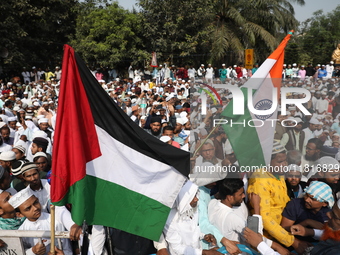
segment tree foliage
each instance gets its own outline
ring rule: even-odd
[[[126,62],[125,64],[131,62],[135,63],[140,63],[151,56],[145,51],[144,43],[141,36],[142,31],[142,26],[138,15],[120,7],[117,2],[107,2],[103,5],[97,6],[96,2],[88,1],[80,6],[75,36],[72,39],[71,44],[80,55],[89,63],[93,65],[110,66],[116,66]]]
[[[15,67],[26,65],[31,65],[40,64],[42,67],[60,61],[62,53],[63,44],[67,43],[69,34],[73,33],[75,26],[75,19],[76,15],[75,8],[78,3],[76,0],[7,0],[1,2],[0,9],[0,32],[2,36],[0,38],[0,50],[7,49],[9,54],[5,61],[9,65]]]
[[[327,63],[331,60],[331,56],[333,51],[340,42],[340,5],[331,12],[327,14],[323,14],[322,10],[314,12],[312,17],[303,22],[300,29],[299,42],[299,46],[300,52],[305,52],[303,53],[308,54],[311,60],[314,65]]]

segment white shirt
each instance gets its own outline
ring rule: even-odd
[[[3,143],[0,147],[0,153],[7,151],[11,151],[12,150],[12,146],[5,143]]]
[[[240,242],[242,240],[241,238],[242,232],[246,225],[247,218],[244,218],[245,215],[241,213],[235,213],[234,209],[224,204],[220,200],[212,199],[209,204],[208,211],[209,221],[220,231],[223,236],[232,241],[236,241]]]
[[[42,188],[36,191],[32,190],[33,194],[38,198],[40,203],[42,207],[42,211],[45,212],[49,212],[48,207],[48,203],[50,199],[50,185],[46,179],[41,179]]]
[[[316,106],[316,110],[320,113],[327,112],[329,103],[326,99],[319,99],[318,101],[317,99]]]
[[[209,67],[206,69],[206,73],[205,77],[208,78],[212,79],[213,77],[213,70],[215,70],[211,67]]]
[[[50,231],[50,214],[42,212],[41,215],[38,220],[34,221],[30,221],[27,219],[25,220],[18,230],[46,230]],[[27,237],[23,238],[22,238],[24,245],[25,250],[26,248],[26,255],[34,255],[33,250],[32,252],[32,247],[38,243],[39,239],[40,238]],[[69,239],[65,239],[61,238],[62,246],[64,247],[62,247],[65,255],[73,255]],[[65,229],[61,223],[56,219],[55,222],[55,230],[58,231],[65,231]],[[46,247],[46,253],[51,250],[50,249],[50,239],[45,239],[48,240],[44,243]],[[58,243],[56,239],[56,244]]]

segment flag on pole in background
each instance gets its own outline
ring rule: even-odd
[[[102,88],[81,59],[70,46],[65,45],[63,60],[63,73],[61,81],[55,134],[54,138],[51,195],[52,204],[59,205],[72,204],[72,218],[79,226],[85,220],[88,225],[101,225],[115,228],[150,239],[158,241],[172,206],[189,173],[189,153],[164,143],[150,135],[133,122]]]
[[[290,32],[283,40],[276,50],[269,56],[256,72],[241,88],[244,95],[244,109],[245,111],[243,115],[233,115],[233,104],[232,100],[221,114],[228,120],[227,124],[222,126],[227,135],[236,157],[241,166],[260,166],[268,165],[270,161],[276,124],[276,121],[271,121],[267,119],[276,119],[277,115],[276,109],[273,114],[267,115],[256,115],[249,111],[248,106],[248,88],[253,88],[253,105],[256,110],[267,110],[271,108],[273,99],[272,90],[275,86],[279,92],[281,84],[283,64],[284,60],[284,50],[293,32]],[[265,124],[262,126],[255,120],[262,120]],[[231,121],[238,124],[230,125]]]

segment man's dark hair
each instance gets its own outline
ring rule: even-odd
[[[164,131],[169,130],[174,131],[174,128],[171,126],[166,126],[164,127],[163,128],[163,134],[164,132]]]
[[[1,128],[0,131],[1,132],[4,130],[8,130],[6,131],[10,132],[10,130],[8,126],[5,126]]]
[[[312,139],[308,140],[308,143],[314,143],[316,145],[316,149],[319,150],[321,150],[323,145],[323,142],[318,138],[310,138]]]
[[[245,185],[241,179],[234,179],[226,178],[220,183],[219,187],[219,191],[220,197],[222,200],[226,198],[228,194],[229,195],[233,195]]]
[[[13,101],[12,100],[9,100],[5,101],[5,106],[7,107],[11,105],[13,105]]]

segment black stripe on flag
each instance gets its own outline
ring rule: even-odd
[[[114,101],[101,86],[83,61],[75,51],[75,57],[77,62],[78,68],[91,108],[95,124],[106,131],[110,135],[117,140],[135,150],[141,153],[161,162],[172,166],[181,173],[186,176],[188,176],[190,169],[190,155],[189,153],[164,143],[146,132],[130,119],[126,114]],[[140,162],[140,164],[148,164],[148,162]]]

